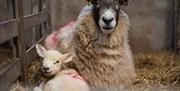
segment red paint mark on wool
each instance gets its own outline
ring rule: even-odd
[[[75,79],[84,80],[83,77],[78,74],[72,73],[68,73],[66,74]]]
[[[53,44],[55,44],[59,41],[58,40],[57,34],[58,35],[56,31],[55,35],[54,33],[52,38]]]
[[[74,25],[75,25],[76,21],[72,21],[66,25],[59,30],[63,32],[67,30],[71,30]]]
[[[62,37],[64,33],[70,31],[72,31],[73,28],[76,23],[76,21],[72,21],[60,29],[58,30],[60,31],[53,32],[49,35],[48,36],[45,41],[45,47],[48,49],[55,49],[55,48],[57,45],[61,37],[61,35]]]

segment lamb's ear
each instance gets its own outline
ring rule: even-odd
[[[88,3],[88,5],[93,4],[95,4],[95,0],[86,0]]]
[[[42,45],[38,44],[36,46],[36,50],[39,56],[43,57],[42,58],[46,57],[47,53],[47,51]]]
[[[120,5],[126,5],[127,7],[128,3],[128,0],[119,0]]]
[[[72,61],[75,56],[75,54],[73,53],[67,53],[61,56],[61,61],[62,59],[63,63],[67,63],[71,61]]]

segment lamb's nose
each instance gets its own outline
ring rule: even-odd
[[[107,24],[108,25],[112,22],[114,18],[113,17],[109,18],[102,17],[103,22]]]
[[[42,69],[45,71],[47,71],[51,68],[47,67],[44,67]]]

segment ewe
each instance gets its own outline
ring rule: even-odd
[[[43,46],[39,45],[36,45],[36,49],[38,54],[43,58],[44,58],[42,68],[42,70],[45,76],[55,76],[55,77],[47,82],[43,85],[39,87],[35,87],[34,90],[35,91],[89,91],[89,87],[88,86],[82,77],[73,69],[68,69],[62,70],[63,63],[64,64],[70,62],[73,58],[74,57],[73,54],[70,53],[62,54],[55,50],[46,50]]]
[[[133,62],[133,58],[130,47],[129,48],[128,31],[130,26],[129,21],[127,14],[120,9],[121,5],[127,5],[128,0],[89,0],[92,4],[91,6],[87,6],[80,15],[75,25],[70,29],[71,31],[62,32],[59,38],[59,42],[56,46],[56,50],[61,50],[62,53],[75,52],[75,56],[71,62],[66,65],[72,68],[76,69],[80,75],[84,78],[91,87],[104,88],[110,89],[111,88],[117,88],[117,89],[131,86],[135,80],[135,76],[136,76]]]

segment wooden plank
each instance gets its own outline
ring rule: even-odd
[[[48,18],[47,23],[47,29],[48,31],[46,33],[50,32],[52,28],[51,19],[51,13],[50,15],[51,11],[50,13],[51,8],[50,4],[50,0],[45,0],[46,9],[48,14],[47,20]]]
[[[28,68],[27,61],[26,53],[25,40],[25,34],[26,32],[24,30],[24,19],[23,4],[23,0],[17,0],[15,1],[16,3],[16,15],[17,13],[16,17],[18,25],[18,37],[19,51],[19,55],[21,66],[21,78],[24,84],[25,85],[29,84],[28,83],[27,76],[27,66]]]
[[[4,21],[10,19],[14,18],[13,17],[13,11],[12,13],[13,10],[12,5],[12,1],[10,0],[0,0],[0,13],[1,11],[0,16],[0,21]]]
[[[41,1],[42,0],[32,0],[32,3],[35,4]]]
[[[9,91],[10,87],[12,86],[14,81],[20,76],[20,62],[18,61],[15,62],[9,65],[2,70],[0,72],[0,91]]]
[[[0,44],[9,40],[15,37],[16,35],[17,37],[17,24],[16,19],[12,19],[10,20],[5,21],[1,22],[0,23],[0,36],[1,36],[0,40]],[[31,28],[39,25],[47,21],[47,13],[45,12],[39,12],[41,13],[25,16],[24,19],[25,17],[24,23],[25,21],[24,28],[25,26],[25,30],[29,30]]]
[[[23,7],[23,12],[24,16],[32,14],[31,5],[32,7],[31,3],[32,5],[31,0],[23,0],[23,5],[22,3]]]
[[[24,19],[25,25],[24,26],[25,30],[31,28],[32,28],[45,22],[45,20],[46,22],[48,17],[47,12],[44,11],[39,13],[26,16],[25,17],[25,21]]]
[[[47,20],[47,12],[43,11],[45,12],[42,12],[30,15],[29,16],[25,16],[25,19],[24,23],[25,21],[24,27],[27,32],[25,35],[27,36],[25,36],[26,38],[26,42],[25,45],[26,43],[26,48],[28,48],[39,39],[36,39],[36,36],[41,35],[39,33],[40,30],[42,30],[40,27],[42,23],[46,22]],[[42,36],[38,36],[40,37]]]
[[[11,20],[0,22],[0,44],[13,38],[16,36],[17,36],[17,31],[16,33],[17,29],[17,23],[15,19],[11,19]]]

